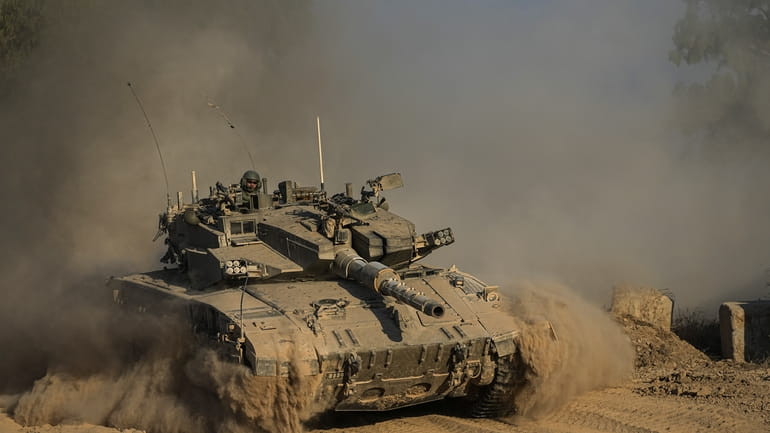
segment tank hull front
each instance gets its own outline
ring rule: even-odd
[[[473,396],[483,392],[493,382],[499,364],[517,357],[518,330],[513,327],[514,320],[501,311],[495,290],[473,277],[455,270],[431,269],[402,274],[402,278],[409,285],[442,303],[445,313],[437,319],[348,280],[290,281],[251,284],[241,287],[219,285],[203,290],[192,290],[176,271],[160,271],[111,279],[109,283],[117,303],[129,309],[157,315],[173,314],[187,321],[196,333],[206,337],[225,358],[245,364],[257,377],[302,377],[313,386],[312,397],[316,406],[342,411],[377,411],[393,409],[450,397]]]

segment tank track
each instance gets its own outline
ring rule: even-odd
[[[480,397],[471,410],[471,416],[475,418],[490,418],[506,416],[515,411],[514,396],[524,383],[524,373],[519,365],[515,356],[502,358],[497,360],[496,373],[492,383],[482,392]]]

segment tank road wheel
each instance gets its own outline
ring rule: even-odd
[[[506,416],[515,410],[514,397],[525,383],[524,370],[521,366],[517,355],[497,359],[496,373],[492,382],[482,391],[479,399],[471,410],[471,416],[477,418],[489,418]]]

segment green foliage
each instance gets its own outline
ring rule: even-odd
[[[676,23],[673,36],[674,48],[669,54],[669,59],[678,66],[684,64],[713,68],[713,76],[704,82],[679,87],[676,92],[680,102],[678,113],[685,131],[697,133],[704,132],[709,136],[724,140],[765,141],[770,137],[770,0],[683,0],[686,5],[685,15]]]
[[[39,31],[41,24],[41,5],[38,1],[24,0],[0,0],[0,79],[4,79],[11,73],[18,68],[21,62],[38,43]]]
[[[714,61],[720,66],[727,66],[737,71],[753,65],[760,58],[766,59],[770,53],[770,28],[768,21],[770,6],[770,0],[683,0],[686,4],[685,16],[676,23],[673,39],[675,47],[670,54],[671,60],[678,65],[683,61],[690,65],[706,61]]]

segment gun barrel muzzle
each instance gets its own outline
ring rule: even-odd
[[[415,308],[430,316],[437,317],[443,316],[444,312],[443,306],[411,287],[407,286],[404,282],[399,280],[390,279],[383,282],[380,289],[381,293],[394,297],[402,302]]]
[[[352,279],[369,288],[396,299],[433,317],[442,317],[445,310],[441,304],[404,283],[393,269],[379,262],[368,262],[352,250],[347,249],[337,253],[334,264],[334,271],[342,277]]]

